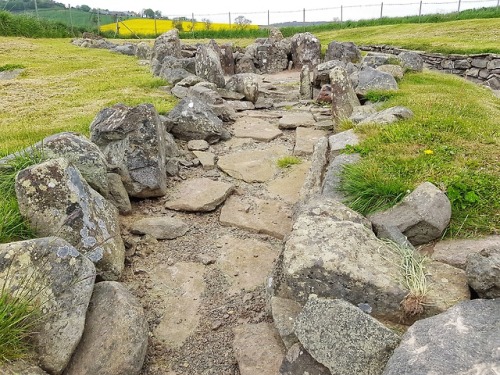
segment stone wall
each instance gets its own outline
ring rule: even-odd
[[[494,90],[500,90],[500,55],[496,54],[482,54],[466,55],[452,54],[448,55],[436,53],[428,53],[420,51],[415,51],[421,56],[428,68],[462,76],[474,82],[483,84],[490,87]],[[365,51],[382,52],[397,55],[407,50],[385,45],[375,45],[371,46],[361,46],[360,49]]]

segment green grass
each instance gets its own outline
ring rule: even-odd
[[[35,38],[62,38],[77,35],[64,24],[41,19],[40,20],[30,16],[22,15],[17,15],[4,11],[0,11],[0,36],[19,36]],[[76,32],[78,30],[72,30]]]
[[[5,71],[10,71],[18,69],[24,69],[25,67],[24,65],[20,64],[7,64],[0,66],[0,72]]]
[[[498,233],[500,226],[500,139],[498,121],[500,117],[500,101],[487,89],[451,75],[444,75],[436,72],[408,73],[400,83],[400,90],[383,104],[384,108],[399,105],[407,106],[415,113],[414,118],[388,126],[365,126],[357,128],[357,132],[365,139],[361,144],[348,150],[360,152],[364,159],[358,164],[345,169],[343,188],[349,196],[348,204],[365,214],[393,205],[423,181],[430,181],[447,194],[452,204],[452,217],[447,237],[470,237],[482,234]]]
[[[71,16],[68,8],[60,9],[39,9],[38,16],[42,19],[63,23],[69,26],[73,25],[75,28],[96,29],[97,31],[97,15],[77,9],[71,8]],[[112,23],[116,21],[114,16],[100,14],[99,17],[101,25]],[[33,17],[37,16],[33,10],[22,13]]]
[[[277,166],[282,169],[292,167],[290,166],[298,164],[302,163],[302,160],[300,158],[293,156],[286,156],[279,158],[277,161]]]

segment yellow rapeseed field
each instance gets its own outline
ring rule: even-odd
[[[118,22],[118,34],[124,36],[130,36],[134,34],[147,35],[161,34],[172,29],[178,25],[179,29],[182,24],[182,31],[188,32],[193,31],[201,31],[209,29],[217,31],[222,30],[237,29],[241,26],[235,24],[215,23],[196,22],[184,21],[160,20],[140,18],[126,20]],[[100,30],[104,32],[108,31],[117,32],[117,23],[112,23],[101,26]],[[246,25],[245,29],[258,29],[258,25]]]

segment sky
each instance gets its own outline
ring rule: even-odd
[[[241,15],[250,20],[255,24],[264,25],[268,23],[268,10],[270,23],[297,21],[303,21],[305,8],[305,21],[328,21],[339,20],[342,16],[342,20],[353,20],[365,18],[379,18],[382,10],[382,16],[394,16],[419,15],[420,0],[400,0],[384,1],[382,6],[382,0],[317,0],[313,1],[279,0],[268,1],[256,0],[245,2],[217,2],[213,0],[168,1],[154,0],[83,0],[73,2],[71,6],[81,5],[85,4],[93,8],[107,9],[117,11],[131,11],[140,12],[144,9],[149,8],[161,11],[163,15],[171,18],[182,16],[190,18],[194,12],[195,19],[199,20],[207,18],[214,22],[228,23],[231,12],[231,20]],[[461,2],[461,10],[477,7],[497,5],[497,0],[424,0],[422,6],[422,14],[451,12],[457,10],[459,1]],[[343,8],[341,13],[341,4]]]

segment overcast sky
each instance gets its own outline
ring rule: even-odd
[[[268,24],[268,9],[270,12],[269,23],[274,23],[286,21],[303,21],[303,8],[306,8],[306,21],[332,21],[341,17],[340,5],[343,5],[343,20],[367,18],[376,18],[380,16],[382,0],[323,0],[307,1],[285,0],[256,0],[245,2],[219,2],[206,0],[174,1],[148,0],[82,0],[73,2],[71,6],[86,4],[90,7],[120,11],[129,10],[139,12],[146,8],[161,11],[163,15],[171,17],[182,16],[190,18],[193,12],[196,19],[208,18],[213,22],[229,22],[229,11],[233,20],[237,16],[242,15],[256,24]],[[419,15],[420,0],[393,0],[384,2],[382,12],[384,16]],[[458,0],[423,0],[422,14],[457,11],[458,6]],[[496,5],[497,0],[462,0],[461,9]]]

